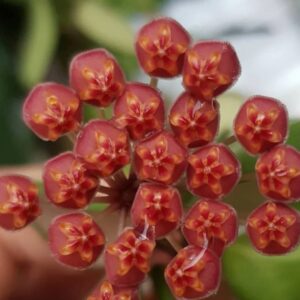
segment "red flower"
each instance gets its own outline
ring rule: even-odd
[[[300,159],[299,152],[291,148],[284,146],[277,146],[272,152],[260,157],[256,165],[256,171],[258,178],[258,184],[261,192],[265,195],[273,195],[279,200],[275,194],[279,195],[280,199],[289,200],[295,198],[299,198],[294,196],[291,189],[291,183],[295,178],[300,176]],[[292,157],[296,155],[298,158],[299,165],[293,166],[288,166],[286,162],[287,160],[286,156],[289,155]]]
[[[187,183],[193,192],[198,195],[212,198],[220,196],[230,192],[238,180],[239,178],[239,164],[237,160],[229,150],[225,146],[217,145],[203,147],[193,154],[189,156],[188,161],[189,162],[188,169]],[[232,180],[225,185],[222,183],[222,179],[228,176],[232,176]],[[231,162],[229,164],[227,158],[229,158]]]
[[[134,225],[138,225],[144,222],[154,227],[155,236],[158,238],[165,235],[177,227],[182,215],[182,207],[180,195],[176,188],[153,183],[145,183],[140,185],[135,197],[134,203],[132,205],[131,211],[132,221]]]
[[[80,99],[96,106],[107,106],[119,96],[122,94],[124,87],[124,76],[114,57],[104,49],[95,49],[89,51],[83,52],[75,56],[72,61],[70,67],[70,85],[76,90],[80,97]]]
[[[23,106],[23,118],[28,127],[32,129],[39,137],[45,140],[49,140],[54,141],[66,133],[74,131],[78,129],[81,121],[81,108],[79,99],[75,95],[74,91],[62,85],[54,83],[45,83],[36,86],[30,93],[26,99]]]
[[[243,146],[252,154],[262,153],[263,152],[278,144],[283,142],[287,133],[287,117],[286,112],[282,104],[280,104],[277,100],[270,98],[259,96],[257,96],[250,99],[244,103],[239,112],[235,121],[234,129],[238,139]]]
[[[63,215],[55,219],[49,228],[49,235],[51,251],[59,261],[67,265],[78,268],[84,268],[92,264],[102,252],[105,241],[105,239],[102,231],[89,215],[80,213],[74,213],[72,214]]]
[[[299,216],[297,212],[285,205],[268,202],[257,209],[250,215],[247,224],[248,233],[255,247],[260,251],[270,254],[281,254],[289,251],[298,243],[300,231],[299,220]]]
[[[129,153],[128,137],[125,131],[117,128],[107,121],[99,121],[95,120],[88,123],[82,130],[77,139],[74,152],[87,163],[88,167],[96,171],[100,176],[105,177],[110,175],[128,163],[130,158]]]
[[[106,280],[99,285],[95,290],[92,294],[92,295],[87,298],[87,300],[136,300],[138,299],[134,290],[132,289],[120,289],[113,287],[111,283]]]
[[[223,203],[211,200],[199,200],[188,212],[183,223],[182,231],[188,242],[196,246],[207,247],[211,249],[220,256],[222,253],[224,248],[235,240],[237,233],[237,218],[234,209]]]
[[[149,86],[137,83],[127,84],[124,94],[116,101],[114,108],[114,112],[117,124],[128,129],[130,135],[133,140],[137,140],[143,138],[145,135],[155,131],[161,130],[163,128],[164,116],[164,108],[162,100],[158,92]]]
[[[54,204],[68,208],[80,208],[85,207],[94,195],[98,185],[98,179],[88,171],[84,165],[76,159],[73,153],[69,152],[66,152],[48,161],[44,168],[44,173],[43,177],[46,195]]]
[[[190,38],[188,34],[182,26],[174,20],[167,18],[159,18],[161,19],[156,19],[142,27],[137,37],[136,48],[137,56],[141,65],[145,72],[153,76],[164,77],[173,77],[177,75],[181,72],[183,61],[183,56],[190,42]]]
[[[150,227],[144,225],[141,233],[136,229],[131,228],[125,229],[115,242],[107,246],[105,254],[105,261],[106,275],[110,282],[122,287],[135,286],[141,283],[145,278],[146,274],[150,269],[150,259],[155,246],[155,241],[148,235],[153,233],[149,231]]]
[[[197,42],[193,47],[186,52],[185,60],[183,70],[183,84],[191,93],[203,100],[210,101],[216,96],[225,91],[228,87],[234,83],[240,72],[240,67],[239,62],[234,50],[230,44],[216,41]]]
[[[145,274],[150,270],[149,259],[150,258],[155,245],[153,241],[146,239],[142,239],[139,237],[137,237],[133,230],[126,230],[122,235],[122,241],[109,245],[107,249],[108,253],[118,257],[119,261],[118,275],[123,276],[127,274],[133,267],[135,267]]]
[[[20,229],[24,227],[39,216],[41,212],[39,207],[38,190],[36,186],[27,178],[19,175],[12,175],[8,176],[4,176],[0,177],[0,193],[1,197],[0,202],[0,226],[7,229],[14,230]]]
[[[165,270],[165,278],[171,290],[177,298],[192,299],[203,297],[207,297],[213,293],[218,288],[220,273],[220,266],[219,259],[212,254],[208,249],[189,246],[180,250],[177,255],[168,265]]]
[[[143,141],[138,144],[135,149],[135,159],[136,163],[135,165],[137,174],[140,179],[151,180],[158,182],[169,184],[177,180],[184,168],[185,164],[185,150],[177,143],[173,137],[165,132],[162,132]]]
[[[205,145],[213,140],[217,132],[219,121],[218,109],[216,107],[215,102],[213,105],[209,103],[200,101],[190,94],[185,91],[177,100],[172,107],[169,117],[170,124],[173,130],[183,144],[189,147],[196,147]]]

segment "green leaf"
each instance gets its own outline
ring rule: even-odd
[[[289,137],[287,141],[287,144],[291,145],[300,150],[300,120],[292,120],[290,121],[289,132]]]
[[[155,266],[157,267],[152,268],[151,272],[151,276],[153,280],[155,288],[156,295],[159,296],[158,299],[168,300],[172,300],[174,299],[165,281],[164,276],[164,271],[163,267],[159,266]]]
[[[300,295],[299,281],[300,275],[300,248],[290,254],[283,256],[266,256],[259,254],[250,246],[247,238],[244,236],[239,238],[238,242],[226,251],[223,258],[224,274],[226,280],[230,285],[239,300],[300,300]]]
[[[85,209],[87,212],[91,212],[95,213],[103,211],[106,207],[107,209],[107,204],[101,203],[92,203]]]
[[[128,179],[131,171],[131,164],[128,164],[124,166],[123,169],[122,168],[124,174],[127,179]]]
[[[28,10],[27,21],[24,38],[20,48],[19,67],[19,78],[24,87],[28,88],[42,80],[46,73],[52,60],[56,47],[58,39],[58,28],[55,13],[50,1],[48,0],[30,0],[27,2]]]
[[[123,17],[110,7],[94,0],[86,0],[84,1],[79,1],[74,4],[74,10],[72,15],[72,19],[75,26],[86,36],[98,44],[111,48],[123,53],[132,54],[134,53],[133,44],[134,46],[134,36],[133,31],[128,22]]]

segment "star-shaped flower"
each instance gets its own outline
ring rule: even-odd
[[[70,255],[74,253],[78,252],[82,260],[89,263],[93,260],[94,256],[94,248],[102,246],[104,243],[104,237],[100,233],[96,231],[92,218],[88,216],[83,216],[82,218],[81,225],[76,225],[72,223],[68,222],[63,222],[59,224],[60,231],[63,233],[66,238],[66,243],[60,250],[60,254],[64,256]]]
[[[237,135],[239,135],[251,142],[248,146],[253,153],[257,153],[261,150],[262,146],[265,141],[273,143],[278,143],[282,141],[282,134],[278,130],[274,130],[273,127],[279,116],[279,111],[277,108],[264,112],[259,109],[254,103],[249,103],[247,107],[247,123],[244,125],[237,125],[236,131]]]
[[[83,207],[87,204],[88,200],[87,196],[88,192],[96,188],[98,184],[98,180],[93,176],[89,176],[86,169],[83,164],[74,159],[68,172],[63,173],[59,171],[51,171],[51,176],[59,185],[59,190],[55,198],[55,202],[59,204],[73,199],[78,207]]]
[[[125,133],[120,133],[118,137],[114,140],[102,133],[98,131],[96,131],[94,136],[96,144],[96,148],[86,159],[88,162],[97,164],[98,169],[102,176],[108,176],[112,174],[115,170],[127,164],[130,158],[129,155],[128,141],[127,137]]]
[[[124,276],[134,267],[141,271],[141,272],[146,273],[150,270],[150,264],[149,260],[152,254],[155,245],[154,241],[150,240],[142,235],[137,235],[133,230],[129,229],[121,235],[120,240],[115,243],[111,244],[107,249],[108,253],[117,257],[119,261],[118,275]]]
[[[128,127],[131,137],[136,140],[144,137],[146,133],[156,130],[160,129],[161,126],[155,117],[156,112],[160,104],[159,99],[155,98],[148,99],[143,104],[136,95],[127,91],[126,97],[128,109],[128,113],[117,116],[116,121],[123,127]]]
[[[205,241],[209,241],[212,238],[217,238],[221,240],[226,243],[227,239],[226,235],[223,229],[223,225],[228,219],[230,215],[229,211],[224,210],[220,212],[212,212],[209,207],[209,203],[206,201],[202,201],[198,206],[198,213],[197,217],[190,218],[186,219],[184,226],[189,229],[197,232],[197,238],[200,244],[204,245]]]
[[[300,170],[294,167],[288,167],[285,162],[285,151],[282,149],[278,149],[275,153],[271,163],[265,163],[262,161],[257,163],[256,170],[259,180],[259,186],[263,194],[267,194],[270,192],[274,192],[279,194],[286,199],[290,199],[291,195],[290,183],[295,177],[300,176]]]
[[[169,280],[176,297],[183,297],[187,289],[192,289],[198,292],[204,291],[204,286],[203,282],[199,279],[199,273],[204,269],[205,265],[204,261],[200,258],[201,259],[194,258],[189,258],[186,251],[185,252],[183,248],[168,266],[165,271],[165,277]]]
[[[224,164],[220,162],[220,149],[213,146],[209,151],[206,157],[200,158],[195,154],[189,156],[188,161],[192,167],[194,171],[194,173],[190,181],[190,186],[193,188],[198,188],[206,184],[211,189],[214,194],[218,195],[222,195],[222,190],[221,179],[224,177],[234,173],[235,169],[233,165],[229,164]]]
[[[136,149],[136,153],[140,158],[142,162],[141,173],[141,177],[144,179],[149,179],[165,183],[170,183],[172,179],[174,170],[177,165],[182,163],[184,159],[183,155],[177,154],[170,154],[168,147],[168,142],[164,136],[159,136],[155,141],[155,146],[150,148],[142,145],[138,145]]]
[[[144,217],[150,225],[156,225],[159,221],[163,220],[176,223],[177,219],[176,215],[170,206],[173,195],[174,192],[170,189],[159,191],[154,191],[147,187],[143,187],[141,190],[141,196],[144,198],[145,204],[144,212],[143,213]]]
[[[88,68],[84,68],[82,71],[82,76],[89,82],[88,88],[81,93],[81,99],[86,101],[93,100],[97,101],[97,103],[104,107],[109,105],[115,97],[119,96],[123,88],[123,84],[115,80],[114,75],[114,62],[108,58],[103,65],[101,72],[97,72]]]
[[[285,248],[289,248],[291,244],[287,231],[296,221],[296,217],[291,214],[279,214],[277,205],[271,202],[266,205],[265,211],[263,215],[259,217],[252,216],[248,221],[248,225],[255,230],[259,234],[259,238],[257,241],[257,247],[260,249],[264,249],[273,241],[277,243],[281,246]]]
[[[17,229],[24,227],[28,222],[30,220],[40,215],[40,211],[37,200],[38,194],[37,188],[33,185],[28,188],[28,190],[24,190],[16,184],[12,183],[8,183],[6,187],[8,195],[8,200],[0,204],[0,214],[8,214],[13,216],[13,220],[14,226]]]
[[[141,36],[138,41],[139,44],[149,56],[145,64],[145,68],[147,72],[151,72],[157,69],[161,69],[165,70],[170,74],[175,76],[178,72],[178,60],[179,56],[183,54],[186,50],[187,46],[180,43],[176,42],[172,39],[172,32],[170,26],[166,24],[162,24],[158,30],[155,40],[151,37],[145,36]]]
[[[213,139],[213,135],[211,131],[207,128],[209,123],[211,123],[217,116],[217,112],[212,105],[206,103],[202,103],[194,97],[190,96],[186,102],[185,109],[179,112],[174,112],[170,114],[170,121],[171,125],[177,127],[180,131],[179,137],[184,144],[188,145],[199,140],[210,141]],[[203,110],[204,106],[207,106],[210,105],[211,109]]]
[[[219,67],[222,57],[222,53],[215,53],[211,54],[208,58],[204,58],[200,56],[197,52],[193,51],[189,51],[187,54],[187,59],[188,63],[191,67],[191,72],[184,74],[183,80],[186,87],[200,87],[202,97],[206,100],[210,100],[213,98],[214,92],[216,89],[223,85],[227,85],[231,81],[229,77],[219,71]]]
[[[55,141],[58,137],[67,132],[75,130],[79,127],[79,123],[75,117],[75,115],[78,109],[79,104],[77,100],[71,101],[66,105],[61,103],[56,96],[49,96],[46,100],[46,108],[45,112],[41,113],[35,113],[32,118],[33,122],[37,124],[47,126],[48,128],[48,136],[49,140]]]

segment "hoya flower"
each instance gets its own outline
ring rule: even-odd
[[[77,93],[82,101],[96,106],[105,107],[112,103],[114,100],[122,94],[124,87],[124,76],[122,71],[115,59],[110,53],[103,49],[96,49],[83,52],[75,56],[71,62],[69,74],[70,76],[70,85]]]
[[[288,118],[286,110],[283,104],[277,100],[272,98],[261,96],[254,96],[245,102],[241,107],[236,117],[234,124],[234,128],[237,139],[248,152],[252,154],[258,154],[269,150],[276,145],[283,143],[287,136],[288,122]]]
[[[40,215],[41,211],[39,207],[39,203],[38,190],[37,186],[28,178],[23,176],[17,175],[9,175],[0,177],[0,226],[6,229],[11,230],[16,230],[20,229],[24,227],[28,224],[33,221]]]
[[[187,31],[176,21],[170,18],[157,18],[142,27],[138,33],[135,45],[137,57],[140,65],[147,74],[156,77],[163,77],[168,78],[176,76],[180,74],[182,69],[183,63],[184,55],[190,43],[190,37]]]
[[[39,137],[44,140],[54,141],[63,135],[78,130],[80,125],[82,114],[80,101],[74,91],[68,87],[55,83],[42,83],[33,88],[25,100],[23,107],[23,119],[26,125]]]

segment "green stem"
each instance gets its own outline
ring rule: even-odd
[[[230,145],[236,142],[237,141],[235,136],[233,135],[229,137],[222,141],[224,142],[221,142],[225,145],[229,146]]]
[[[151,77],[150,82],[150,86],[154,88],[157,88],[158,82],[158,78],[154,77]]]

